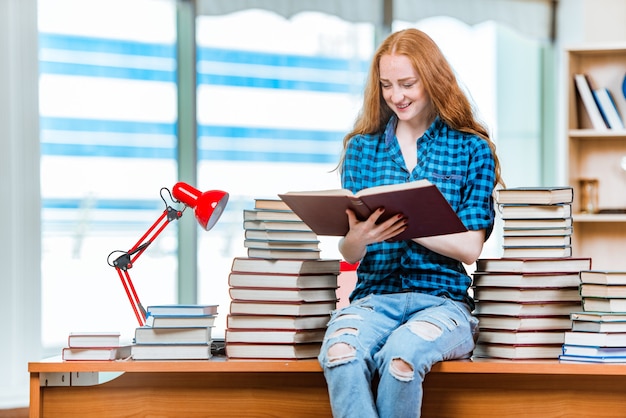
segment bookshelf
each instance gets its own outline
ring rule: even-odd
[[[592,88],[604,87],[610,90],[623,121],[626,117],[626,100],[622,92],[622,85],[626,72],[626,44],[618,45],[597,45],[565,49],[566,95],[566,118],[567,182],[574,187],[575,195],[574,208],[573,256],[593,257],[593,269],[626,269],[626,259],[623,255],[623,249],[626,244],[626,130],[597,130],[592,128],[591,122],[575,87],[574,74],[584,73],[590,78]],[[579,186],[579,179],[598,179],[598,206],[600,213],[581,213],[581,198],[582,192]]]

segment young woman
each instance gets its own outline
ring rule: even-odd
[[[480,256],[484,242],[490,236],[494,220],[493,190],[501,182],[498,159],[486,128],[476,119],[470,102],[458,84],[453,71],[436,44],[424,33],[413,28],[391,34],[375,52],[365,90],[363,107],[353,129],[344,139],[344,152],[339,166],[343,186],[354,192],[377,185],[409,182],[425,178],[437,185],[467,228],[467,232],[401,241],[388,241],[404,229],[407,221],[401,215],[380,223],[376,222],[385,209],[381,208],[365,220],[358,220],[352,211],[347,212],[350,229],[338,246],[345,260],[351,263],[359,262],[357,284],[351,295],[351,305],[333,313],[319,357],[327,382],[334,417],[376,418],[420,417],[423,379],[433,364],[445,360],[469,357],[474,347],[478,320],[472,316],[473,302],[467,291],[472,282],[463,265],[472,263]]]

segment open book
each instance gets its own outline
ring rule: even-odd
[[[361,190],[357,195],[345,189],[314,191],[290,192],[278,195],[317,235],[343,236],[348,232],[349,227],[346,209],[352,209],[360,220],[366,220],[377,208],[384,207],[385,211],[378,221],[383,221],[398,214],[403,214],[408,220],[408,227],[405,231],[393,238],[393,240],[403,240],[422,237],[463,232],[467,229],[437,187],[424,178],[416,182],[379,186]]]

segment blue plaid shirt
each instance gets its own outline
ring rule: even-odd
[[[417,143],[417,165],[410,174],[407,169],[395,133],[397,119],[393,115],[383,134],[367,135],[357,135],[351,139],[346,150],[342,173],[342,186],[356,193],[365,188],[382,185],[410,182],[425,178],[437,186],[468,229],[475,230],[486,229],[488,238],[492,230],[495,214],[492,196],[495,180],[495,161],[487,142],[482,138],[453,130],[437,118]],[[420,292],[466,302],[473,307],[473,302],[467,293],[471,280],[462,263],[429,250],[410,240],[378,243],[368,245],[367,251],[358,268],[358,282],[350,297],[353,300],[372,294],[408,292]]]

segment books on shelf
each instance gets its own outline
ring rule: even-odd
[[[599,88],[592,91],[595,101],[606,124],[611,129],[615,129],[624,130],[624,123],[611,93],[607,88]]]
[[[265,329],[261,328],[257,329],[247,329],[227,328],[225,334],[225,338],[227,346],[232,343],[279,344],[297,344],[322,342],[325,334],[326,328],[310,329]]]
[[[592,89],[588,77],[586,74],[579,73],[574,75],[574,80],[577,91],[592,125],[593,129],[600,130],[607,130],[607,126],[601,114],[593,95]],[[583,125],[580,121],[579,126]]]
[[[211,327],[192,327],[188,326],[170,327],[159,327],[143,326],[135,329],[135,336],[134,340],[135,344],[209,344],[212,342],[211,333]]]
[[[557,359],[562,351],[562,344],[519,345],[511,344],[503,344],[483,343],[476,346],[473,353],[474,357],[500,358],[516,360],[531,359]]]
[[[226,345],[226,353],[229,358],[244,359],[270,359],[291,360],[315,358],[318,356],[321,348],[321,343],[291,344],[269,344],[247,343],[230,343]]]
[[[316,329],[325,328],[330,319],[330,314],[305,316],[291,315],[243,315],[229,314],[227,317],[227,329],[263,329],[292,330],[297,329],[301,330],[306,329]]]
[[[581,300],[578,288],[522,288],[500,287],[486,287],[478,286],[474,288],[474,296],[479,302],[486,301],[499,301],[522,302],[543,302],[566,301],[576,302]]]
[[[496,315],[477,315],[480,329],[492,329],[526,331],[560,330],[562,331],[571,330],[572,322],[569,315],[541,316],[518,316]]]
[[[207,344],[136,344],[131,347],[131,355],[134,360],[207,360],[212,357],[211,346]]]
[[[479,334],[478,341],[480,343],[509,344],[518,345],[524,345],[563,344],[564,340],[565,331],[560,331],[546,330],[542,331],[534,330],[523,331],[519,330],[499,330],[481,329]]]
[[[564,273],[573,272],[578,273],[583,270],[589,270],[591,267],[591,258],[581,257],[576,257],[534,258],[506,258],[481,258],[476,261],[476,270],[486,272],[507,272],[511,273],[556,272]]]
[[[473,274],[473,285],[484,287],[507,287],[522,288],[526,287],[531,288],[546,287],[551,288],[562,287],[560,288],[579,287],[579,273],[573,272],[566,273],[540,272],[529,273],[487,272],[475,271]]]
[[[302,274],[266,273],[242,272],[230,271],[228,278],[228,284],[233,287],[275,288],[298,288],[302,289],[311,288],[336,288],[338,285],[338,272],[322,274]]]
[[[548,205],[566,203],[573,203],[573,187],[569,186],[552,186],[550,187],[518,187],[501,189],[497,190],[497,202],[500,204],[529,204]]]
[[[340,272],[340,260],[336,259],[317,259],[313,260],[293,259],[261,259],[246,257],[234,257],[231,269],[232,272],[274,273],[293,274],[338,273]]]
[[[278,195],[318,235],[343,236],[349,231],[348,219],[345,213],[347,209],[352,209],[360,220],[364,220],[378,208],[384,207],[385,211],[380,218],[380,222],[402,213],[408,220],[407,229],[392,239],[398,240],[463,232],[467,230],[439,189],[427,179],[412,182],[372,187],[355,194],[345,189],[290,192]]]
[[[265,315],[278,315],[293,316],[316,315],[324,315],[328,314],[336,308],[336,301],[308,302],[296,302],[256,301],[248,301],[232,300],[230,304],[230,314]]]
[[[70,347],[64,347],[62,350],[62,360],[69,361],[84,361],[88,360],[93,361],[106,361],[121,360],[129,358],[131,354],[131,345],[121,345],[123,346],[111,347],[95,347],[91,348],[87,347],[76,348]]]
[[[83,348],[106,347],[104,348],[116,347],[120,345],[120,332],[112,331],[82,331],[78,332],[70,332],[68,336],[68,347],[75,348]]]
[[[335,287],[314,289],[282,288],[255,288],[231,287],[228,292],[233,300],[258,301],[291,302],[308,302],[333,301],[337,300]]]

